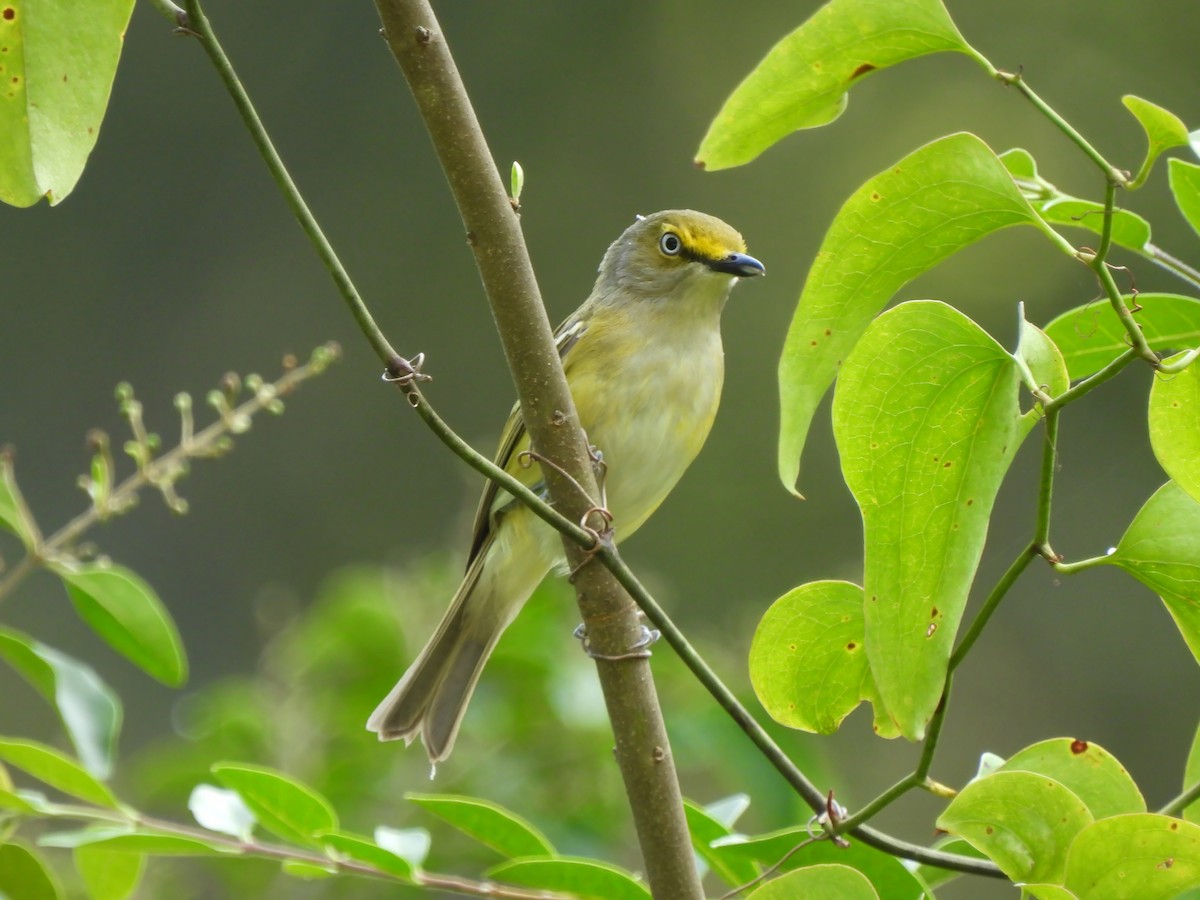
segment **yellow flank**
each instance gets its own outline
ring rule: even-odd
[[[705,442],[718,408],[724,371],[719,318],[735,281],[764,272],[761,263],[746,254],[742,235],[717,218],[689,210],[671,210],[640,218],[607,249],[590,297],[557,331],[558,346],[581,425],[606,464],[605,498],[618,541],[630,535],[647,520],[682,476]],[[495,643],[542,578],[564,557],[559,534],[491,483],[480,500],[466,576],[435,634],[367,723],[383,739],[422,739],[432,763],[449,756],[471,694]],[[531,488],[541,488],[542,474],[538,464],[522,455],[530,446],[518,409],[513,409],[505,428],[496,462]]]

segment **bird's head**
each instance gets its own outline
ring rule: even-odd
[[[744,240],[736,230],[718,218],[692,210],[667,210],[638,218],[609,248],[600,266],[598,285],[648,296],[666,296],[686,287],[689,282],[712,283],[713,287],[728,288],[734,279],[764,274],[765,268],[760,262],[747,254]]]

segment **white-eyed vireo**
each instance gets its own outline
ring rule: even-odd
[[[716,217],[688,210],[670,210],[639,218],[607,249],[589,299],[556,331],[557,343],[581,425],[606,462],[605,490],[618,537],[630,536],[660,504],[701,449],[717,412],[723,377],[720,315],[736,278],[763,274],[763,264],[747,255],[741,234]],[[433,764],[449,756],[474,687],[496,642],[545,575],[565,558],[559,534],[491,482],[480,500],[466,575],[438,629],[392,691],[375,710],[366,726],[383,740],[421,738]],[[519,457],[530,445],[518,407],[512,410],[501,440],[496,463],[536,491],[543,488],[539,466]]]

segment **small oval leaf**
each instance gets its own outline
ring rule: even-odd
[[[765,883],[748,895],[748,900],[794,900],[805,897],[820,898],[827,900],[879,900],[879,895],[865,876],[848,866],[835,864],[822,864],[795,870]]]
[[[377,845],[368,838],[338,831],[319,835],[320,842],[327,850],[331,850],[339,857],[364,863],[406,882],[415,881],[415,867],[407,860]]]
[[[528,821],[497,804],[482,799],[462,796],[420,794],[408,793],[405,798],[439,817],[463,833],[486,845],[506,857],[552,856],[556,852],[546,837]]]
[[[119,566],[55,563],[51,568],[63,581],[78,614],[95,632],[115,649],[154,678],[172,687],[180,686],[187,678],[187,664],[184,649],[176,625],[151,586],[130,570]]]
[[[6,738],[0,738],[0,759],[14,767],[22,770],[32,777],[64,793],[94,804],[110,808],[118,808],[118,802],[107,786],[93,776],[77,762],[54,748],[30,740]]]
[[[1121,100],[1143,127],[1147,137],[1148,145],[1147,153],[1143,163],[1129,187],[1134,190],[1146,181],[1158,157],[1167,150],[1189,144],[1189,136],[1186,126],[1176,115],[1156,104],[1134,95],[1126,95]]]
[[[73,856],[76,868],[91,900],[126,900],[136,889],[144,869],[145,857],[139,853],[119,852],[95,846],[82,846],[74,850]]]
[[[315,835],[337,830],[337,816],[327,800],[314,790],[275,770],[241,763],[217,763],[210,769],[221,783],[239,794],[264,828],[285,839],[308,843],[312,842]]]
[[[36,688],[57,710],[83,765],[99,779],[107,779],[111,773],[122,714],[119,698],[100,678],[92,668],[17,631],[0,627],[0,656]]]
[[[60,900],[63,892],[51,869],[31,850],[19,843],[0,844],[0,895],[15,900]]]
[[[565,857],[539,858],[535,857],[508,861],[492,868],[486,873],[487,877],[504,882],[552,891],[567,892],[581,900],[651,900],[650,890],[631,874],[615,866],[594,860]]]

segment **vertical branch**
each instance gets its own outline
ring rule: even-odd
[[[591,464],[520,228],[445,40],[427,0],[376,0],[386,39],[409,84],[459,208],[516,386],[532,447],[565,471],[561,476],[552,465],[542,467],[554,506],[570,518],[580,522],[598,494]],[[597,659],[598,671],[616,741],[616,756],[623,776],[653,894],[682,900],[702,897],[682,807],[681,794],[647,658]],[[584,564],[575,581],[580,610],[596,654],[617,657],[634,645],[642,631],[634,604],[606,567],[586,564],[587,554],[570,540],[563,541],[571,566]],[[581,485],[588,496],[580,496],[571,479]]]

